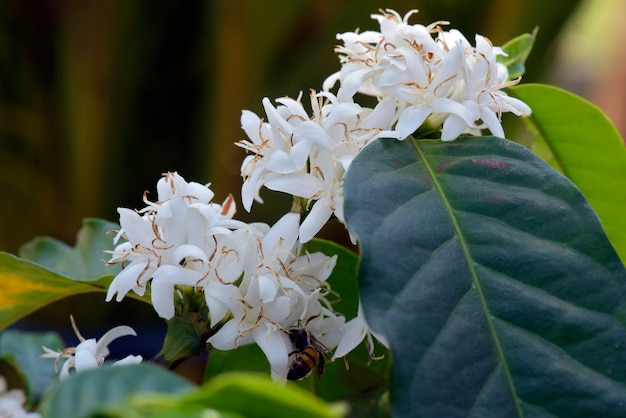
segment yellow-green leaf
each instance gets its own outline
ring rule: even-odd
[[[0,253],[0,331],[12,323],[40,308],[58,300],[74,295],[91,292],[101,292],[106,290],[106,286],[113,276],[106,276],[97,281],[93,281],[88,283],[75,281],[68,277],[54,272],[34,263],[7,253]]]
[[[527,103],[533,111],[532,116],[527,120],[535,134],[535,145],[546,145],[552,155],[539,155],[575,183],[598,214],[605,230],[622,261],[626,261],[626,218],[623,207],[626,200],[626,147],[617,129],[607,116],[595,105],[567,91],[551,86],[536,84],[525,84],[511,88],[511,94]]]

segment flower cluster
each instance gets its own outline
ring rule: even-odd
[[[478,34],[473,47],[458,30],[443,31],[440,21],[427,26],[408,24],[412,11],[402,18],[390,10],[371,16],[379,22],[381,31],[351,32],[337,35],[343,45],[337,47],[342,69],[327,78],[321,90],[309,93],[310,112],[304,107],[302,98],[263,99],[265,119],[244,109],[240,122],[248,138],[236,144],[250,153],[241,164],[243,206],[249,212],[254,201],[262,203],[260,191],[263,187],[295,196],[294,208],[308,215],[301,221],[299,213],[288,213],[271,227],[263,223],[250,224],[236,220],[234,199],[231,195],[221,204],[212,203],[213,193],[207,186],[185,180],[176,173],[168,173],[157,183],[158,199],[139,211],[119,208],[121,229],[114,240],[127,239],[113,250],[109,263],[121,263],[125,267],[109,286],[106,300],[122,300],[130,290],[142,296],[149,288],[152,303],[159,316],[168,319],[182,312],[186,295],[198,295],[206,308],[208,341],[214,348],[227,350],[255,342],[268,358],[274,379],[300,375],[300,371],[287,373],[294,352],[311,343],[326,355],[334,350],[333,359],[345,355],[366,338],[371,348],[372,335],[361,312],[351,321],[333,310],[328,297],[331,293],[328,281],[337,259],[321,253],[305,253],[301,245],[314,238],[333,215],[343,224],[344,177],[357,154],[377,137],[404,139],[418,131],[419,135],[440,131],[442,140],[450,141],[462,134],[478,134],[485,129],[498,136],[505,136],[499,119],[504,111],[528,116],[530,108],[501,90],[520,81],[511,81],[506,67],[495,60],[503,51]],[[360,95],[373,96],[373,107],[363,107],[356,100]]]
[[[530,114],[530,108],[519,100],[509,96],[501,90],[518,82],[509,80],[507,67],[496,62],[496,56],[504,54],[501,48],[493,47],[487,38],[477,35],[474,48],[458,30],[443,31],[440,26],[447,22],[436,22],[428,26],[408,24],[409,13],[402,19],[394,10],[371,16],[380,23],[380,31],[352,32],[337,35],[344,44],[336,48],[342,65],[340,70],[325,80],[322,93],[311,93],[311,115],[304,108],[300,99],[280,98],[276,107],[267,98],[263,99],[266,121],[249,111],[243,111],[241,124],[249,139],[236,144],[252,153],[244,159],[241,169],[243,179],[242,196],[245,209],[249,211],[254,199],[262,204],[259,191],[262,187],[290,194],[305,201],[310,212],[300,227],[300,238],[304,243],[316,235],[333,214],[343,223],[343,180],[351,161],[365,146],[378,137],[406,138],[420,128],[429,130],[441,128],[441,139],[449,142],[464,133],[478,134],[485,128],[498,137],[505,136],[499,118],[504,111],[526,116]],[[373,108],[362,107],[354,101],[357,93],[375,97],[378,104]],[[339,85],[337,95],[329,91],[338,81]]]
[[[244,208],[249,211],[254,200],[262,202],[259,193],[261,186],[300,197],[308,202],[315,201],[310,208],[310,212],[300,227],[300,241],[307,242],[316,235],[333,214],[343,223],[343,182],[345,174],[352,160],[364,147],[389,129],[395,112],[395,104],[391,101],[382,101],[373,109],[362,107],[352,102],[338,102],[337,98],[329,92],[319,93],[312,92],[310,98],[313,113],[309,117],[300,100],[286,98],[278,99],[279,106],[274,107],[266,97],[263,102],[267,118],[267,123],[250,111],[243,111],[241,119],[242,127],[250,139],[238,142],[239,146],[251,152],[244,160],[240,171],[243,177],[242,198]]]
[[[114,340],[120,337],[131,335],[136,336],[135,330],[128,326],[118,326],[110,330],[102,336],[99,340],[93,339],[85,339],[80,333],[72,316],[70,316],[71,323],[75,333],[80,342],[76,347],[69,347],[57,352],[47,347],[42,347],[45,353],[40,356],[42,358],[56,358],[55,369],[58,373],[58,363],[61,358],[66,358],[60,373],[60,378],[64,379],[70,376],[70,370],[75,369],[76,372],[80,372],[101,366],[110,352],[108,348],[109,344]],[[113,365],[124,365],[141,363],[143,359],[142,356],[129,355],[123,359],[114,362]]]
[[[459,30],[443,31],[440,25],[448,22],[436,22],[427,26],[408,24],[408,19],[415,11],[408,12],[402,19],[396,11],[390,10],[371,16],[380,23],[380,32],[368,31],[361,33],[349,32],[337,36],[344,44],[336,49],[342,64],[341,70],[329,77],[325,82],[325,88],[329,88],[339,80],[341,84],[337,96],[343,101],[351,101],[356,92],[377,97],[383,100],[390,97],[396,101],[397,109],[395,131],[397,138],[404,139],[413,133],[428,119],[432,126],[442,125],[441,139],[449,142],[463,133],[478,133],[486,127],[493,135],[505,137],[499,118],[503,112],[511,112],[519,116],[528,116],[531,112],[530,108],[519,100],[508,96],[502,89],[515,84],[520,80],[510,81],[506,66],[496,62],[496,56],[505,54],[501,48],[493,46],[488,39],[476,34],[474,48]]]
[[[258,223],[250,224],[233,219],[235,208],[232,195],[221,205],[212,203],[213,194],[208,187],[192,182],[186,182],[178,173],[168,173],[157,183],[158,200],[152,203],[146,199],[147,207],[138,212],[119,208],[121,229],[115,240],[123,237],[128,241],[118,245],[112,253],[110,263],[123,262],[124,267],[110,285],[107,296],[110,301],[116,293],[119,302],[130,290],[142,296],[149,286],[153,306],[161,317],[168,319],[175,315],[177,302],[183,298],[182,288],[203,295],[209,314],[210,344],[217,349],[227,350],[251,343],[257,343],[270,362],[273,377],[279,381],[286,378],[293,350],[290,333],[295,328],[306,327],[307,332],[328,349],[347,345],[349,351],[363,339],[355,340],[352,333],[344,333],[346,322],[344,316],[335,313],[326,297],[330,289],[326,282],[336,262],[336,257],[329,257],[322,253],[302,254],[298,236],[300,216],[295,213],[287,213],[271,227]],[[341,340],[344,334],[350,336],[351,341]]]

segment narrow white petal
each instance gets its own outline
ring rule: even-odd
[[[441,137],[442,141],[452,141],[459,137],[468,127],[467,123],[461,118],[455,115],[451,114],[446,119],[443,124],[442,135]]]
[[[369,330],[362,316],[357,316],[357,317],[347,322],[344,327],[344,333],[331,360],[333,361],[337,358],[344,357],[361,343]]]
[[[403,110],[396,125],[396,131],[399,132],[401,140],[406,138],[418,129],[424,122],[431,113],[430,107],[417,105],[415,106],[409,107]]]
[[[276,381],[283,381],[286,379],[288,368],[289,353],[291,349],[291,343],[286,333],[279,330],[271,332],[264,326],[259,326],[252,333],[254,340],[264,353],[270,364],[272,378]]]
[[[277,150],[268,158],[266,166],[266,170],[281,174],[286,174],[291,173],[297,170],[297,168],[292,160],[290,155],[285,151],[281,150]]]
[[[173,317],[175,313],[174,298],[174,291],[175,285],[179,285],[194,286],[201,278],[203,273],[176,265],[166,265],[161,267],[154,273],[152,282],[151,293],[151,299],[153,307],[160,317],[165,319],[169,319]]]
[[[307,141],[311,142],[316,143],[329,149],[333,149],[335,145],[336,141],[331,137],[328,134],[323,128],[316,123],[309,121],[305,121],[297,127],[294,131],[294,137],[298,140]]]
[[[152,230],[152,225],[134,211],[126,208],[118,208],[117,210],[120,216],[120,224],[129,241],[133,245],[140,245],[144,247],[151,247],[152,240],[154,239],[154,234]]]
[[[137,335],[133,328],[129,326],[118,326],[113,328],[107,332],[99,339],[97,343],[97,347],[98,353],[104,352],[102,349],[106,348],[112,341],[120,337],[125,336],[135,336]]]
[[[282,258],[284,257],[283,253],[287,253],[291,251],[298,237],[298,226],[300,217],[299,214],[293,213],[286,214],[276,222],[262,240],[262,246],[267,263],[268,262],[275,258]]]
[[[145,283],[151,276],[147,268],[147,263],[143,262],[135,262],[132,263],[116,276],[109,286],[105,301],[110,301],[117,292],[116,302],[120,302],[128,292],[132,289],[138,294],[142,295],[145,290],[145,286],[137,286],[138,276],[142,275],[142,282]]]
[[[75,368],[75,359],[76,358],[72,357],[67,360],[64,363],[61,370],[60,369],[59,376],[60,380],[63,380],[70,376],[70,375],[69,371],[73,368]]]
[[[140,355],[130,355],[126,357],[117,361],[112,364],[114,366],[121,366],[141,363],[143,361],[143,357]]]
[[[233,285],[224,285],[218,282],[213,282],[204,288],[205,299],[209,310],[211,322],[211,328],[219,322],[232,310],[234,318],[240,318],[243,314],[243,306],[240,301],[242,297],[239,288]]]
[[[502,126],[498,117],[494,111],[488,108],[483,107],[480,112],[482,121],[486,124],[492,135],[503,138],[505,138],[504,133]]]
[[[268,189],[285,193],[295,196],[299,196],[307,199],[312,197],[323,189],[323,184],[320,180],[309,174],[305,173],[292,173],[275,178],[267,181],[265,185]]]
[[[214,335],[209,338],[207,342],[211,344],[216,349],[225,351],[233,349],[238,346],[242,346],[254,341],[250,336],[240,336],[238,325],[239,319],[231,319],[222,326]]]
[[[267,303],[273,301],[277,294],[279,287],[279,285],[274,276],[262,275],[257,278],[259,289],[260,303]]]
[[[241,126],[244,131],[254,144],[258,145],[262,144],[263,140],[260,136],[261,127],[262,123],[260,118],[254,113],[248,110],[243,110],[240,121],[241,121]]]
[[[327,199],[324,198],[317,201],[312,207],[310,212],[300,226],[300,240],[303,244],[309,241],[316,236],[322,228],[328,221],[333,213]]]

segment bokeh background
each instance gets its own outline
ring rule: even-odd
[[[625,2],[621,0],[375,0],[221,0],[217,1],[93,0],[0,0],[0,250],[16,253],[20,245],[38,235],[49,235],[72,244],[84,217],[98,217],[116,221],[118,206],[141,208],[144,189],[152,191],[162,172],[176,170],[188,180],[211,184],[219,203],[231,192],[239,203],[239,167],[245,152],[232,144],[244,137],[239,121],[242,108],[262,114],[262,97],[293,96],[320,88],[325,77],[340,68],[334,50],[337,32],[379,28],[369,16],[380,8],[393,8],[403,14],[412,9],[420,9],[410,22],[426,24],[438,20],[448,20],[472,41],[475,33],[484,34],[498,46],[513,37],[540,27],[536,45],[529,59],[524,82],[548,82],[579,93],[602,107],[625,134],[626,91]],[[101,296],[57,303],[37,320],[60,318],[69,330],[68,312],[93,311],[82,322],[103,322],[103,317],[123,317],[140,309],[131,303],[108,314]],[[251,216],[240,210],[237,217],[272,222],[290,208],[284,197],[266,194],[266,205],[254,204]]]

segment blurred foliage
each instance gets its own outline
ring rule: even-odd
[[[212,183],[218,202],[231,192],[238,199],[240,183],[239,168],[243,152],[231,144],[244,137],[238,119],[243,108],[261,112],[261,97],[295,96],[301,91],[320,88],[324,78],[339,68],[334,52],[336,33],[378,27],[369,17],[381,7],[395,8],[402,14],[417,7],[420,11],[410,22],[426,24],[443,18],[472,38],[474,32],[486,35],[497,45],[539,26],[537,42],[529,61],[525,81],[538,80],[553,56],[550,46],[561,27],[580,1],[499,0],[343,1],[310,0],[297,2],[240,0],[170,2],[106,0],[6,0],[0,3],[0,188],[1,200],[0,249],[15,252],[21,244],[38,235],[50,235],[71,244],[83,217],[95,216],[117,221],[117,206],[140,207],[143,190],[152,190],[161,173],[174,169],[190,180]],[[271,196],[267,204],[254,206],[254,219],[274,221],[288,205],[276,210],[274,205],[286,203]],[[253,219],[241,213],[242,219]]]

